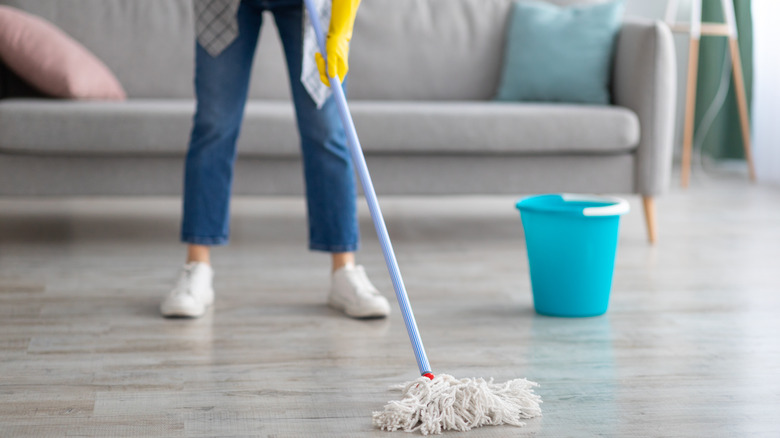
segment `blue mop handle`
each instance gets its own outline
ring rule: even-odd
[[[386,263],[414,352],[421,375],[428,375],[432,378],[431,370],[408,298],[378,202],[372,182],[342,87],[338,77],[330,77],[330,86],[337,104],[340,116],[346,132],[348,145],[361,182],[371,215],[383,252]],[[327,64],[327,55],[324,35],[316,8],[311,0],[304,0],[315,32],[320,51]]]

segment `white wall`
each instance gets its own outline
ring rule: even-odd
[[[780,111],[780,59],[777,55],[777,47],[780,40],[780,29],[777,24],[780,19],[780,3],[776,0],[754,0],[753,4],[754,34],[754,85],[752,121],[753,125],[753,134],[754,158],[758,180],[780,185],[780,127],[778,123]]]
[[[626,10],[627,14],[645,17],[661,19],[664,13],[666,2],[665,0],[626,0]]]

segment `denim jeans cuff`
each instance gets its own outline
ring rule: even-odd
[[[352,252],[356,252],[360,246],[357,243],[341,245],[324,244],[314,243],[309,243],[309,249],[315,251],[320,251],[333,253]]]
[[[186,234],[181,234],[181,242],[190,244],[199,245],[217,246],[226,245],[229,240],[227,236],[216,236],[212,237],[202,236],[198,236]]]

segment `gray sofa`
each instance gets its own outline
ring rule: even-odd
[[[360,7],[350,61],[349,95],[356,124],[378,194],[522,194],[557,191],[640,194],[645,202],[650,240],[655,238],[653,198],[664,191],[670,181],[675,91],[675,61],[671,32],[660,22],[626,21],[618,37],[611,88],[615,105],[606,106],[493,102],[500,74],[510,0],[366,0]],[[194,38],[190,0],[0,0],[48,19],[89,48],[113,70],[130,96],[126,102],[92,102],[16,97],[0,98],[0,196],[145,195],[180,195],[183,163],[194,106],[192,84]],[[237,194],[301,194],[303,189],[297,138],[283,58],[273,21],[268,15],[261,37],[248,107],[240,141],[234,189]],[[14,83],[5,76],[6,96],[14,96]]]

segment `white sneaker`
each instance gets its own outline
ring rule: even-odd
[[[214,271],[207,263],[191,262],[183,266],[177,283],[175,287],[160,305],[160,312],[166,317],[185,317],[196,318],[202,316],[208,307],[212,305],[214,300],[214,293],[212,285]]]
[[[390,306],[387,299],[375,288],[368,278],[363,267],[348,265],[338,270],[332,274],[331,287],[327,303],[334,309],[342,311],[349,316],[355,318],[375,318],[386,317],[390,312]]]

